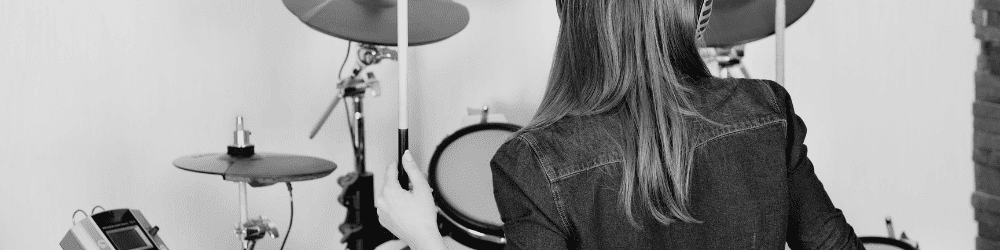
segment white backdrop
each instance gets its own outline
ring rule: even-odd
[[[835,1],[816,1],[811,10],[787,31],[786,81],[798,113],[810,128],[806,141],[818,175],[836,205],[842,209],[859,235],[886,235],[884,217],[892,216],[897,234],[901,231],[920,242],[922,249],[973,249],[976,230],[970,199],[974,188],[971,155],[973,76],[978,49],[970,16],[974,1],[839,0]],[[440,139],[457,128],[441,127],[455,124],[464,107],[485,103],[508,115],[512,123],[525,124],[540,101],[553,51],[558,22],[553,1],[522,0],[492,1],[457,0],[470,8],[473,19],[468,28],[455,37],[432,47],[416,49],[411,72],[415,85],[436,87],[416,89],[414,95],[434,98],[416,98],[414,106],[419,114],[413,124],[421,159],[427,159]],[[752,77],[774,79],[774,39],[765,39],[748,45],[745,61]]]
[[[922,249],[973,249],[977,231],[970,200],[974,189],[972,156],[972,112],[975,60],[979,48],[970,16],[974,1],[850,1],[819,1],[801,21],[790,28],[788,39],[786,80],[798,112],[809,128],[807,142],[816,170],[836,205],[840,207],[860,235],[885,235],[883,218],[891,214],[897,233],[902,230],[920,243]],[[773,79],[773,38],[748,45],[747,60],[752,76]]]
[[[128,207],[141,210],[153,224],[160,225],[162,238],[173,249],[237,249],[238,242],[232,230],[238,219],[237,186],[218,177],[179,170],[170,164],[175,158],[198,153],[223,152],[232,141],[235,116],[243,115],[259,152],[280,152],[322,157],[341,165],[330,177],[295,184],[296,222],[286,249],[343,249],[337,227],[344,219],[345,209],[335,201],[341,190],[335,179],[354,169],[342,106],[314,141],[306,138],[333,95],[338,68],[345,55],[346,41],[324,35],[305,26],[284,7],[280,0],[254,1],[0,1],[0,155],[0,168],[4,169],[0,189],[0,249],[58,249],[58,241],[70,227],[73,210],[101,205],[107,208]],[[396,92],[389,91],[367,103],[369,164],[379,172],[395,152]],[[288,222],[288,195],[283,185],[250,189],[250,215],[264,215],[276,221],[283,234]],[[374,69],[388,91],[396,88],[396,64],[388,63]],[[257,249],[276,249],[280,239],[262,241]]]
[[[320,34],[301,24],[279,1],[101,1],[97,2],[0,0],[0,147],[0,206],[0,249],[58,249],[57,242],[71,225],[71,212],[96,206],[139,208],[153,224],[160,225],[162,237],[172,249],[235,249],[237,242],[231,230],[237,219],[236,186],[217,177],[177,170],[171,160],[194,153],[221,152],[230,143],[234,116],[244,115],[258,151],[291,153],[321,157],[341,165],[330,177],[296,184],[296,223],[287,249],[343,249],[337,228],[346,212],[335,200],[341,191],[335,179],[351,170],[352,159],[341,106],[315,140],[307,140],[308,132],[332,97],[337,68],[345,55],[346,41]],[[971,158],[971,109],[976,45],[969,16],[973,1],[841,1],[817,1],[810,13],[788,30],[787,81],[797,109],[809,127],[810,156],[830,195],[860,235],[885,235],[883,217],[892,215],[898,231],[905,231],[925,249],[972,249],[976,231],[969,199],[974,186]],[[540,100],[553,50],[557,22],[552,1],[522,0],[494,1],[456,0],[469,8],[472,18],[466,30],[443,42],[411,49],[411,140],[417,160],[426,163],[440,140],[460,127],[466,107],[488,105],[518,124],[526,123]],[[384,94],[367,102],[369,168],[378,176],[396,154],[396,65],[388,62],[374,69],[383,84]],[[287,193],[281,185],[250,190],[251,215],[267,215],[283,229],[287,224]],[[773,39],[748,44],[746,62],[753,77],[773,79]],[[281,240],[264,240],[258,249],[275,249]]]

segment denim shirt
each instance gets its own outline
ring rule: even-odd
[[[527,131],[509,140],[497,151],[491,162],[495,198],[500,212],[507,241],[507,249],[784,249],[786,241],[792,249],[864,249],[840,210],[835,207],[815,174],[804,143],[806,128],[802,120],[794,113],[790,97],[783,87],[771,81],[761,80],[708,78],[690,83],[692,105],[715,124],[691,117],[687,120],[689,136],[695,146],[691,180],[689,210],[700,223],[675,222],[668,225],[658,224],[643,206],[636,206],[633,213],[643,229],[635,228],[628,223],[618,203],[624,147],[635,147],[635,129],[620,118],[625,112],[612,112],[596,115],[566,117],[549,126]]]

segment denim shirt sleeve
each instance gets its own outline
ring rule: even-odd
[[[806,134],[806,126],[800,117],[795,114],[790,96],[783,87],[772,81],[768,81],[775,93],[779,105],[784,107],[787,121],[789,146],[786,153],[788,157],[788,191],[790,201],[787,236],[786,240],[791,249],[864,249],[853,229],[847,222],[841,210],[836,208],[825,191],[822,184],[815,174],[813,165],[807,156],[807,148],[804,142]]]
[[[568,238],[560,226],[560,216],[556,208],[549,182],[543,172],[539,163],[529,143],[519,136],[509,141],[499,148],[491,162],[492,177],[495,199],[500,213],[507,242],[504,249],[568,249]]]

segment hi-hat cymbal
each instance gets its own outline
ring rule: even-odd
[[[330,174],[337,168],[336,164],[330,161],[313,157],[284,154],[264,153],[257,153],[248,157],[235,157],[222,152],[215,154],[205,154],[193,155],[179,158],[173,161],[173,165],[182,169],[200,173],[222,175],[224,180],[236,182],[246,182],[254,187],[266,186],[282,182],[288,182],[303,181],[321,178]]]
[[[705,42],[708,47],[728,47],[751,42],[765,38],[775,33],[775,0],[714,0],[712,11],[708,27],[705,32]],[[810,8],[815,0],[787,0],[786,11],[786,25],[790,25],[800,19]]]
[[[397,42],[396,0],[282,0],[286,7],[303,22],[313,29],[338,38],[363,43],[390,46],[395,46]],[[469,21],[469,12],[463,5],[447,0],[409,0],[409,46],[416,46],[432,43],[443,40],[454,35],[466,27]]]

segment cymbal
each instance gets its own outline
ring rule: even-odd
[[[396,0],[282,0],[286,7],[305,24],[314,29],[328,35],[347,40],[376,45],[395,46],[397,38]],[[469,21],[469,12],[463,5],[447,0],[409,0],[409,46],[417,46],[437,42],[453,36],[466,27]]]
[[[714,0],[710,20],[704,35],[707,47],[728,47],[751,42],[765,38],[775,33],[775,0]],[[813,4],[814,0],[788,0],[786,7],[786,25],[790,26],[804,15]]]
[[[248,157],[237,157],[222,153],[214,154],[201,154],[182,157],[173,161],[173,165],[181,169],[200,173],[222,175],[224,180],[236,182],[246,182],[254,187],[266,186],[282,182],[291,182],[311,180],[324,177],[332,173],[337,168],[336,164],[330,161],[313,157],[286,154],[266,153],[257,153]]]

